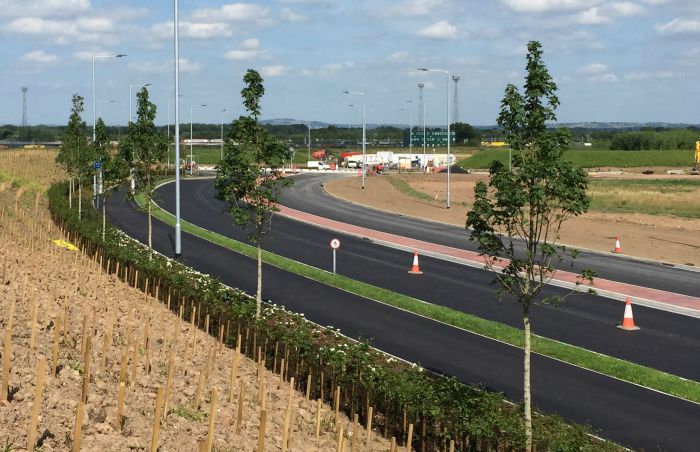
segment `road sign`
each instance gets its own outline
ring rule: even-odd
[[[94,163],[94,168],[96,169],[100,169],[102,165],[101,166],[101,162],[97,161],[95,162]]]
[[[335,238],[331,240],[330,245],[333,250],[338,249],[340,246],[340,241],[336,238]]]

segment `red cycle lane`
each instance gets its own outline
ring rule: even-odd
[[[479,253],[432,243],[394,234],[374,230],[337,221],[283,206],[279,206],[278,214],[293,219],[346,234],[369,239],[385,245],[417,252],[434,257],[461,263],[466,265],[484,267],[484,258]],[[700,318],[700,298],[692,296],[654,289],[600,278],[596,278],[592,286],[599,294],[614,299],[624,301],[631,296],[633,303],[667,311]],[[577,279],[576,274],[559,269],[550,284],[565,287],[574,287]]]

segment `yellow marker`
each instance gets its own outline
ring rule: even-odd
[[[57,239],[52,242],[58,246],[63,247],[71,251],[77,251],[78,249],[76,246],[64,240],[60,239]]]

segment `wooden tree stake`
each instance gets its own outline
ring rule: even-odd
[[[151,452],[157,452],[158,448],[159,437],[161,422],[163,399],[163,389],[160,385],[157,390],[157,394],[155,411],[153,423],[153,433],[151,447]]]
[[[201,395],[203,383],[204,373],[201,369],[198,378],[197,385],[194,398],[194,405],[196,409],[199,409],[201,404]]]
[[[137,337],[132,354],[132,364],[130,382],[129,386],[133,387],[135,386],[137,371],[138,357],[139,341]]]
[[[11,326],[7,326],[5,334],[4,346],[3,359],[3,363],[2,386],[0,390],[0,396],[3,401],[9,401],[9,380],[10,370],[11,352],[12,330]]]
[[[233,361],[231,371],[229,389],[229,403],[232,403],[234,398],[234,389],[237,378],[237,374],[239,365],[239,353],[236,351],[234,351]]]
[[[337,424],[338,422],[339,416],[340,394],[340,386],[336,386],[336,389],[334,397],[334,423]]]
[[[206,449],[207,452],[211,452],[213,444],[214,434],[214,429],[216,417],[218,401],[218,391],[215,385],[211,390],[211,398],[210,409],[207,438]]]
[[[52,353],[52,361],[51,376],[55,378],[57,374],[58,361],[59,345],[59,341],[61,333],[61,317],[59,316],[54,322],[54,337]]]
[[[82,400],[78,402],[76,414],[76,419],[74,428],[73,443],[72,452],[79,452],[81,447],[81,436],[82,426],[85,408],[84,407],[84,403]]]
[[[119,382],[121,383],[125,383],[126,381],[127,359],[127,347],[123,345],[120,358],[120,365]]]
[[[166,415],[168,411],[169,399],[175,370],[174,361],[174,347],[172,347],[169,352],[168,365],[168,369],[164,400],[164,412]]]
[[[29,354],[30,359],[34,351],[35,346],[37,325],[38,309],[38,301],[35,295],[32,307],[31,329],[29,347]]]
[[[244,403],[245,393],[245,380],[242,380],[240,385],[239,396],[239,400],[237,413],[236,430],[236,434],[240,434],[240,430],[243,414]]]
[[[368,409],[367,419],[366,436],[366,446],[370,447],[369,446],[371,438],[372,423],[373,415],[373,407],[370,406]]]
[[[454,439],[451,439],[450,441],[449,448],[449,452],[454,452],[455,448],[455,443]]]
[[[408,428],[408,433],[406,445],[408,451],[411,451],[412,449],[413,433],[414,427],[413,423],[409,423]]]
[[[336,452],[342,452],[344,448],[344,443],[343,445],[344,439],[344,431],[343,427],[339,427],[337,439],[337,447]]]
[[[320,398],[317,399],[316,414],[316,438],[318,439],[320,436],[321,419],[321,415],[322,403]]]
[[[265,451],[265,434],[266,414],[266,410],[262,409],[260,415],[260,420],[258,436],[258,451]]]
[[[125,382],[121,381],[123,382],[119,382],[118,394],[117,413],[117,422],[116,431],[120,431],[122,427],[122,419],[124,412],[125,387]]]
[[[390,452],[396,452],[396,438],[392,436],[391,438],[390,447]]]
[[[46,367],[47,363],[44,356],[40,356],[38,365],[37,376],[37,381],[35,389],[34,398],[29,429],[27,437],[27,451],[33,451],[35,447],[37,432],[38,417],[40,413],[42,401]]]

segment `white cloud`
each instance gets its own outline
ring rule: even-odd
[[[681,34],[691,34],[700,33],[700,20],[687,19],[681,18],[676,18],[665,24],[657,24],[654,29],[660,34],[664,35]]]
[[[524,12],[542,12],[555,11],[578,10],[586,8],[600,3],[600,0],[502,0],[500,1],[514,10]]]
[[[382,17],[397,17],[395,16],[412,17],[425,16],[437,11],[446,4],[446,0],[404,0],[398,2],[379,11],[378,15]]]
[[[416,35],[423,37],[433,39],[453,39],[457,37],[457,27],[453,25],[446,21],[441,21],[430,25],[418,31]]]
[[[591,75],[605,73],[608,69],[607,65],[600,63],[593,63],[580,67],[576,72],[580,74]]]
[[[618,77],[614,74],[610,73],[607,73],[595,76],[594,76],[589,79],[591,82],[600,83],[614,83],[618,81]]]
[[[181,21],[179,31],[181,37],[192,39],[200,39],[204,40],[232,36],[233,30],[228,24],[220,22],[209,23]],[[163,39],[172,39],[173,33],[173,22],[166,22],[153,25],[150,27],[151,32],[156,38]]]
[[[5,27],[3,31],[10,34],[31,36],[39,38],[50,38],[54,44],[67,44],[71,42],[97,42],[105,44],[117,41],[115,33],[116,28],[114,23],[111,19],[94,17],[80,17],[76,19],[66,20],[45,19],[38,17],[22,17],[10,21]]]
[[[267,25],[272,23],[271,12],[269,8],[264,7],[251,3],[231,3],[220,6],[222,8],[207,8],[196,10],[192,13],[192,18],[197,21],[206,22],[228,22],[249,23],[260,25]]]
[[[404,62],[408,61],[410,57],[410,52],[401,51],[400,52],[396,52],[389,55],[387,58],[389,61],[400,62]]]
[[[289,22],[301,22],[306,21],[310,18],[301,14],[295,12],[288,8],[284,8],[282,12],[282,17],[284,21]]]
[[[191,62],[184,58],[180,58],[179,63],[179,69],[181,73],[194,73],[198,72],[201,68],[200,64],[195,62]]]
[[[263,76],[270,77],[274,77],[281,76],[287,73],[288,69],[285,65],[274,65],[272,66],[264,66],[261,71]]]
[[[632,72],[625,74],[624,79],[631,81],[640,81],[657,80],[666,79],[677,78],[682,76],[682,74],[670,71],[657,71],[653,72]]]
[[[619,16],[634,16],[642,14],[644,12],[644,8],[637,4],[632,2],[626,1],[621,2],[614,2],[606,6],[608,7],[614,15]]]
[[[602,14],[599,7],[593,7],[584,11],[576,15],[576,20],[578,23],[590,25],[597,25],[611,22],[611,17]]]
[[[153,61],[134,63],[129,63],[129,69],[136,72],[149,73],[171,73],[173,70],[173,60],[161,62]],[[195,73],[201,70],[201,66],[199,63],[191,62],[185,58],[180,58],[180,73]]]
[[[71,16],[80,13],[89,11],[91,8],[90,0],[33,0],[29,1],[25,0],[4,0],[1,2],[0,16],[23,17],[40,17]]]
[[[21,57],[21,61],[29,63],[50,64],[58,62],[59,60],[57,56],[45,53],[43,50],[36,50],[25,54]]]
[[[260,45],[258,40],[254,38],[250,38],[243,41],[240,48],[232,50],[224,54],[224,58],[236,61],[249,60],[263,57],[268,53],[264,50],[260,49]]]

